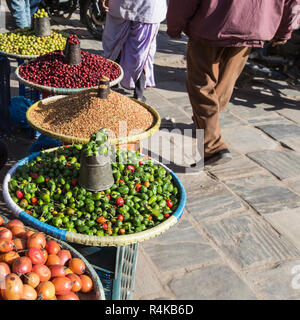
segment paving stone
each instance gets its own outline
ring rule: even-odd
[[[164,81],[160,82],[157,82],[156,85],[156,91],[164,97],[168,99],[173,99],[179,97],[186,97],[187,94],[186,89],[185,83],[177,82],[179,81]]]
[[[189,106],[191,109],[190,104],[190,102],[188,94],[186,94],[186,95],[178,97],[172,98],[167,99],[170,101],[170,102],[178,107],[184,107]]]
[[[208,170],[219,179],[223,181],[231,179],[243,177],[248,176],[250,176],[256,173],[261,173],[265,170],[262,168],[253,161],[244,156],[236,156],[229,162],[225,164],[216,166]]]
[[[284,124],[288,125],[292,123],[291,122],[283,117],[278,115],[279,114],[274,113],[272,116],[268,116],[252,119],[248,120],[248,123],[254,126],[266,125],[271,124]]]
[[[179,177],[185,188],[187,193],[187,201],[186,208],[193,216],[199,222],[209,218],[213,218],[222,215],[240,211],[245,208],[242,202],[221,183],[208,176],[204,171],[195,175],[180,175]]]
[[[300,141],[299,137],[295,138],[286,138],[279,141],[283,144],[283,145],[288,147],[289,148],[294,149],[292,150],[299,152],[300,154]]]
[[[276,148],[277,145],[275,141],[261,133],[259,130],[249,127],[243,127],[245,128],[233,129],[226,129],[222,130],[222,136],[224,141],[230,146],[237,150],[241,153],[247,153],[249,152]]]
[[[245,123],[231,113],[229,112],[221,112],[220,115],[219,122],[222,129],[228,128],[239,127],[244,125]]]
[[[242,280],[226,265],[219,264],[205,267],[191,272],[179,279],[176,279],[170,282],[170,288],[176,296],[176,299],[183,300],[254,300],[256,297],[243,280]]]
[[[300,137],[300,126],[299,126],[292,124],[270,124],[266,125],[258,125],[257,127],[268,135],[279,141],[280,141],[287,138],[295,138]]]
[[[138,251],[137,265],[135,273],[134,290],[132,297],[133,300],[146,299],[150,296],[151,297],[156,294],[161,296],[164,291],[163,287],[158,278],[155,272],[155,268],[151,260],[147,256],[142,249],[142,242]]]
[[[300,208],[295,208],[297,209],[286,209],[282,211],[274,213],[275,214],[270,214],[265,217],[268,222],[278,231],[282,234],[284,235],[292,241],[299,250],[300,248],[300,232],[299,234],[300,226]]]
[[[300,259],[295,259],[297,260],[283,262],[276,266],[271,268],[260,270],[255,270],[250,272],[246,274],[247,281],[252,282],[255,287],[256,287],[258,292],[267,300],[290,300],[294,299],[299,300],[300,298],[299,278],[300,266]]]
[[[228,104],[227,109],[228,110],[235,115],[243,119],[247,120],[254,119],[258,117],[266,117],[266,112],[262,107],[260,103],[256,103],[256,104],[251,103],[246,100],[244,102],[240,100],[235,101],[235,99]],[[276,113],[274,112],[268,111],[270,112],[267,112],[268,117],[270,117],[276,115]]]
[[[300,124],[300,109],[298,106],[298,109],[283,109],[276,111],[280,114],[294,122],[298,122],[296,123]],[[299,102],[298,103],[299,105]]]
[[[217,222],[211,222],[203,225],[204,230],[207,234],[224,253],[227,257],[235,263],[242,269],[246,269],[279,262],[283,260],[295,257],[299,257],[300,253],[295,246],[282,236],[280,237],[269,224],[260,217],[252,213],[244,214],[225,218]]]
[[[235,179],[230,180],[225,182],[231,190],[236,193],[241,197],[260,214],[266,214],[282,210],[285,208],[295,208],[300,207],[300,197],[296,194],[284,187],[274,178],[270,176],[258,174],[252,175],[254,176]]]
[[[215,259],[219,257],[215,250],[209,245],[187,219],[180,218],[184,220],[182,220],[169,230],[157,237],[142,244],[146,253],[152,260],[160,272],[173,271],[185,268],[189,266],[201,264]]]
[[[300,92],[292,87],[286,82],[285,81],[281,81],[275,80],[277,81],[271,80],[269,80],[267,84],[268,84],[268,86],[278,91],[285,96],[296,97],[300,96]]]
[[[299,194],[300,194],[300,181],[294,181],[289,183],[288,182],[288,187],[293,191]]]
[[[246,155],[271,172],[273,174],[281,180],[295,177],[300,176],[300,155],[294,152],[290,151],[288,152],[284,151],[264,150],[264,151],[249,153]]]

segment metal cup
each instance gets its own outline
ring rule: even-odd
[[[114,179],[112,171],[111,163],[109,155],[87,156],[82,153],[81,156],[81,164],[79,174],[79,182],[80,186],[88,190],[93,191],[100,191],[105,190],[111,187],[114,183]]]
[[[70,65],[78,65],[82,63],[81,52],[80,44],[70,44],[68,40],[67,39],[66,45],[64,51],[65,56],[64,58],[64,62]]]
[[[51,34],[50,18],[48,17],[41,17],[37,18],[34,18],[33,21],[33,25],[35,33],[36,36],[39,37],[46,36],[50,36]]]

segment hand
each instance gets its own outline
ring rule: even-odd
[[[109,3],[108,5],[109,0],[102,0],[102,5],[106,13],[107,12],[109,11],[109,5],[108,7]]]
[[[273,40],[272,42],[271,40],[272,46],[273,47],[274,47],[278,45],[282,45],[286,43],[287,41],[288,40],[279,41]]]

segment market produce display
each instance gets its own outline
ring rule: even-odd
[[[86,139],[88,142],[90,135],[102,128],[106,128],[113,132],[116,138],[122,137],[126,137],[133,134],[137,134],[137,130],[141,133],[153,128],[159,126],[159,115],[152,109],[148,108],[117,92],[111,91],[107,99],[103,99],[99,98],[97,89],[90,89],[83,92],[56,99],[41,101],[37,104],[32,106],[27,113],[28,122],[44,134],[50,132],[56,135],[62,135],[72,137],[74,142],[77,139]],[[120,131],[119,124],[125,124]]]
[[[43,55],[34,60],[20,66],[19,70],[19,74],[21,78],[29,82],[47,87],[62,88],[69,88],[73,89],[78,88],[85,88],[98,86],[100,78],[104,76],[108,77],[112,81],[120,77],[121,73],[120,67],[115,63],[99,55],[93,54],[87,51],[81,50],[81,58],[82,62],[78,65],[70,65],[64,62],[65,54],[63,50],[56,50],[56,51]]]
[[[94,287],[94,283],[90,276],[86,274],[86,266],[83,260],[77,257],[73,257],[70,251],[61,247],[59,243],[55,240],[46,238],[42,232],[37,232],[30,230],[26,230],[22,221],[15,219],[0,227],[0,299],[7,300],[79,300],[92,291]]]
[[[38,9],[36,13],[34,13],[33,18],[38,18],[49,17],[48,13],[44,10],[46,9],[41,8],[43,9]]]
[[[33,29],[27,28],[22,29],[17,29],[11,32],[5,33],[0,34],[0,51],[7,53],[17,54],[24,55],[38,55],[45,54],[57,50],[63,50],[65,46],[68,35],[62,32],[53,30],[50,36],[46,37],[37,37]]]
[[[128,150],[121,149],[110,155],[115,157],[112,166],[114,178],[114,183],[112,187],[104,191],[94,192],[87,191],[78,184],[78,178],[80,166],[80,152],[85,147],[79,143],[71,146],[59,148],[52,152],[45,152],[18,168],[9,183],[9,191],[12,199],[27,213],[43,222],[65,230],[81,234],[101,236],[113,236],[138,233],[158,225],[169,218],[177,209],[179,202],[180,195],[173,181],[172,176],[166,169],[155,163],[149,158]]]

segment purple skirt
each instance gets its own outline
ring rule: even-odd
[[[135,89],[135,83],[139,78],[142,72],[145,71],[146,79],[145,87],[154,87],[155,85],[153,65],[154,63],[154,56],[156,52],[156,38],[159,28],[159,23],[149,24],[125,20],[120,18],[116,18],[108,14],[106,19],[106,23],[102,39],[103,48],[105,57],[115,61],[121,52],[121,57],[120,64],[124,72],[124,76],[121,82],[122,86],[127,89]]]

